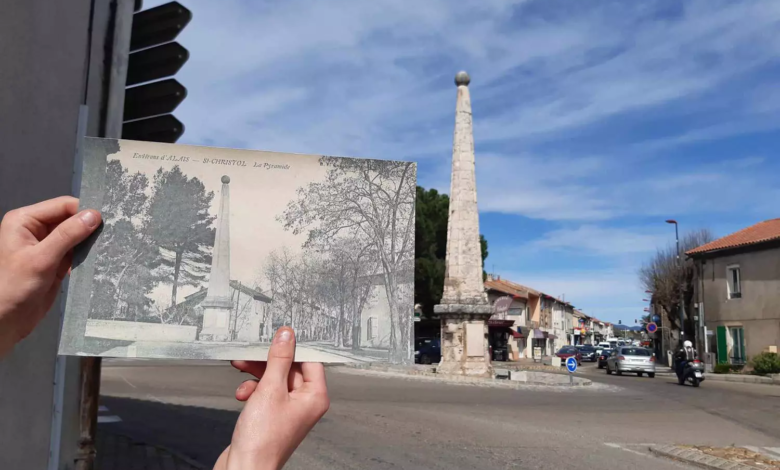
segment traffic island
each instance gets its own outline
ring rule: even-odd
[[[720,447],[698,446],[669,445],[648,448],[652,453],[681,462],[697,466],[701,468],[723,470],[753,470],[757,469],[772,470],[780,470],[780,456],[775,456],[767,452],[762,452],[760,448],[753,450],[741,447]]]
[[[358,371],[362,374],[369,375],[402,376],[424,380],[432,380],[447,383],[506,388],[521,388],[525,386],[565,387],[587,387],[593,384],[590,380],[576,376],[570,378],[567,374],[497,369],[493,378],[470,377],[436,373],[436,366],[402,366],[374,363],[372,364],[347,364],[337,367],[345,371]]]

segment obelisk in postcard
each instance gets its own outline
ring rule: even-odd
[[[207,295],[201,305],[204,310],[203,317],[203,327],[199,337],[200,341],[229,341],[229,333],[230,316],[233,305],[231,299],[230,286],[230,199],[229,188],[230,178],[226,175],[221,178],[222,184],[220,198],[220,203],[217,216],[217,224]]]
[[[491,377],[493,373],[489,355],[487,322],[493,311],[484,289],[476,190],[475,159],[469,86],[470,78],[466,72],[459,72],[455,78],[457,89],[456,119],[454,133],[450,197],[443,297],[440,305],[434,306],[434,312],[441,316],[441,344],[442,358],[436,372],[447,374]]]

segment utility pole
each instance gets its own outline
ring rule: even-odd
[[[676,252],[676,266],[680,275],[679,284],[680,293],[679,304],[680,339],[681,344],[684,340],[684,318],[685,314],[684,297],[684,270],[681,262],[680,249],[678,226],[678,222],[673,219],[668,219],[665,223],[673,224],[675,228]]]

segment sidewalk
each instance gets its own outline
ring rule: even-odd
[[[780,375],[775,374],[773,377],[767,377],[754,375],[740,374],[718,374],[710,373],[705,376],[705,380],[727,382],[748,383],[757,384],[780,385]]]
[[[648,449],[654,454],[702,468],[717,470],[753,470],[757,469],[770,470],[780,470],[780,448],[767,448],[747,446],[741,447],[726,447],[722,448],[702,446],[668,445],[666,446],[652,446]]]
[[[96,441],[97,452],[95,466],[95,470],[203,470],[210,468],[169,450],[147,443],[136,441],[128,437],[108,432],[104,429],[100,429],[97,434]]]

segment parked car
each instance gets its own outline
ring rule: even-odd
[[[611,349],[606,349],[606,348],[601,350],[597,357],[597,365],[598,369],[603,369],[606,365],[607,359],[609,358],[611,351]]]
[[[441,357],[440,340],[436,338],[427,338],[425,339],[419,339],[416,341],[415,358],[415,363],[424,364],[431,364],[441,362]]]
[[[561,359],[564,363],[568,358],[573,356],[576,357],[578,365],[581,365],[582,360],[582,356],[579,351],[575,346],[563,346],[555,355]]]
[[[595,347],[591,345],[587,344],[588,345],[581,345],[577,346],[580,353],[583,361],[594,362],[597,360],[597,356]]]
[[[646,372],[651,379],[655,376],[655,358],[650,350],[631,346],[624,346],[616,349],[611,352],[606,364],[606,371],[608,375],[614,372],[618,375],[622,375],[624,372],[635,373],[640,377]]]

